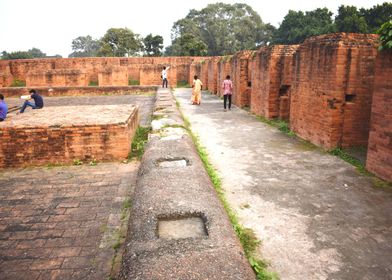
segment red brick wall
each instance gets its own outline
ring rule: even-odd
[[[288,119],[289,115],[289,102],[288,104],[292,75],[292,57],[298,47],[297,45],[288,46],[282,45],[274,45],[276,46],[261,48],[256,54],[253,60],[252,77],[251,111],[251,112],[268,118],[275,118],[279,117],[283,119]],[[281,101],[280,96],[284,96]]]
[[[145,65],[141,67],[140,72],[140,85],[162,85],[161,72],[162,74],[163,66],[167,66],[165,65],[156,65],[148,64],[150,65]],[[177,83],[177,67],[175,66],[171,66],[167,72],[168,86],[171,87],[176,87]]]
[[[31,87],[37,87],[46,86],[50,87],[53,86],[87,86],[88,84],[88,78],[86,72],[80,70],[70,69],[60,69],[58,70],[41,70],[31,71],[27,73],[26,78],[26,86]]]
[[[128,69],[127,67],[119,66],[109,66],[102,70],[98,75],[98,85],[103,86],[127,86],[128,84]]]
[[[345,147],[361,144],[366,144],[368,136],[369,119],[373,82],[375,54],[376,54],[377,35],[365,34],[337,33],[313,37],[306,40],[299,48],[295,55],[294,75],[290,103],[290,126],[299,136],[315,144],[328,149],[341,146]],[[355,94],[354,102],[346,102],[346,94]]]
[[[200,78],[201,78],[201,64],[199,63],[192,63],[190,66],[189,75],[189,79],[188,81],[189,85],[192,85],[194,78],[195,74],[196,75]]]
[[[224,80],[225,80],[227,75],[230,75],[232,79],[233,76],[232,71],[232,66],[231,59],[232,61],[232,56],[226,56],[221,58],[218,64],[218,76],[217,93],[219,96],[223,96],[222,84]]]
[[[132,140],[138,124],[138,110],[137,106],[125,124],[119,124],[67,126],[50,126],[24,127],[16,126],[2,127],[0,131],[0,136],[2,140],[0,143],[0,168],[11,167],[22,167],[34,165],[69,163],[76,159],[81,160],[119,160],[127,158],[130,150]]]
[[[208,66],[209,59],[205,59],[205,60],[201,62],[201,70],[200,79],[203,84],[203,90],[208,90],[209,79]]]
[[[125,86],[119,87],[109,86],[101,87],[95,86],[93,87],[33,87],[38,91],[40,95],[45,96],[80,96],[103,95],[109,93],[115,95],[133,94],[140,93],[156,93],[156,86]],[[17,88],[10,87],[6,88],[2,88],[0,91],[5,97],[5,99],[12,97],[19,97],[28,94],[30,87],[23,88],[19,87]]]
[[[375,75],[373,101],[372,105],[370,133],[366,166],[368,170],[376,174],[385,180],[392,181],[392,77],[392,52],[382,52],[377,56]]]
[[[208,62],[208,85],[207,87],[210,92],[214,94],[217,94],[217,90],[218,70],[218,63],[220,59],[220,57],[213,57],[215,58],[211,58]]]
[[[233,78],[232,76],[233,84],[233,103],[240,107],[246,106],[250,106],[251,92],[251,87],[248,85],[251,80],[251,76],[249,72],[249,64],[251,59],[253,55],[253,51],[243,51],[237,53],[233,56],[232,63],[232,68]]]

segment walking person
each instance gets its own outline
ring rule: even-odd
[[[224,98],[224,111],[226,111],[226,104],[228,100],[228,109],[231,110],[231,102],[232,96],[233,84],[231,80],[230,79],[230,75],[227,75],[225,80],[223,81],[222,86]]]
[[[44,105],[42,96],[38,94],[36,90],[34,89],[32,89],[28,92],[30,93],[29,99],[33,99],[34,100],[34,104],[30,102],[27,100],[25,101],[20,111],[20,113],[23,113],[28,105],[33,108],[31,109],[39,109],[43,108]]]
[[[167,70],[169,70],[170,66],[167,67],[167,69],[164,65],[161,75],[162,81],[162,88],[166,87],[167,89],[168,85],[167,74]]]
[[[1,93],[0,95],[0,122],[4,121],[6,119],[8,111],[8,107],[5,101],[4,102],[4,97]]]
[[[203,84],[202,83],[198,77],[199,76],[195,75],[194,78],[192,86],[193,90],[192,91],[192,105],[200,105],[201,101],[201,92]]]

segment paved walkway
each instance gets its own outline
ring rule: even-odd
[[[201,106],[190,105],[190,89],[177,89],[175,95],[181,105],[181,110],[190,122],[192,131],[200,137],[201,144],[206,147],[210,160],[221,176],[228,201],[236,211],[243,225],[253,229],[262,243],[260,250],[264,258],[270,262],[272,270],[277,272],[283,279],[392,279],[392,193],[376,189],[368,178],[358,174],[352,166],[335,157],[304,144],[283,134],[276,129],[262,123],[248,113],[235,107],[231,111],[223,112],[223,101],[215,96],[203,94]]]

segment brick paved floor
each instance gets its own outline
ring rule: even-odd
[[[108,279],[112,271],[115,258],[121,256],[119,242],[125,234],[127,222],[130,195],[135,184],[138,163],[104,163],[94,166],[69,166],[50,168],[33,168],[14,170],[0,171],[0,279],[27,279],[31,280],[46,279]]]
[[[155,95],[151,94],[142,94],[138,95],[125,95],[93,96],[78,96],[56,97],[44,97],[45,106],[65,106],[88,105],[111,105],[128,104],[132,104],[139,105],[140,123],[142,125],[149,125],[151,121],[151,113],[152,109],[155,99]],[[6,98],[6,101],[9,106],[21,106],[24,102],[18,98]],[[30,108],[25,110],[25,114],[28,114]],[[9,117],[11,117],[16,113],[11,113]]]

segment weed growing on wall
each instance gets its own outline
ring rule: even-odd
[[[138,80],[129,79],[128,81],[128,85],[140,85],[140,81]]]
[[[98,81],[90,81],[89,84],[89,86],[98,86]]]
[[[148,135],[151,131],[151,127],[145,127],[139,126],[137,129],[131,145],[131,151],[128,156],[128,159],[132,159],[137,158],[139,161],[144,153],[144,147],[148,139]]]
[[[23,80],[18,79],[14,79],[11,84],[11,87],[24,87],[26,86],[26,82]]]

